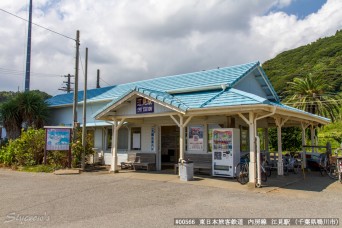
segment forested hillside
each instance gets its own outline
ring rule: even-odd
[[[310,73],[322,76],[322,77],[326,78],[327,82],[333,84],[335,92],[340,92],[342,89],[342,29],[333,36],[319,39],[313,43],[284,52],[278,55],[274,58],[263,63],[262,66],[269,78],[278,94],[282,96],[282,92],[286,89],[287,82],[292,81],[294,77],[300,77]]]

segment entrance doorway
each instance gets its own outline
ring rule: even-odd
[[[174,168],[174,164],[178,163],[179,153],[179,138],[180,134],[179,131],[179,127],[175,126],[162,126],[161,129],[161,169],[172,169]]]

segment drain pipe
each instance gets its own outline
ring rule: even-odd
[[[270,116],[274,115],[276,111],[276,107],[273,107],[272,113],[267,114],[259,117],[254,120],[255,132],[255,137],[257,145],[257,179],[256,187],[260,188],[261,186],[261,167],[260,150],[260,139],[258,135],[257,137],[257,128],[256,126],[257,120]]]
[[[260,140],[259,136],[255,136],[257,147],[257,180],[256,187],[261,188],[261,167],[260,163],[261,165],[260,148]]]

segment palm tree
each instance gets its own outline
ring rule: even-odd
[[[16,97],[16,102],[19,107],[19,111],[23,119],[24,124],[28,126],[36,128],[40,128],[44,126],[44,122],[45,123],[48,116],[48,107],[43,98],[40,94],[35,91],[31,91],[27,92],[19,93]]]
[[[3,126],[6,130],[8,138],[13,139],[19,137],[19,136],[21,132],[22,118],[19,112],[18,107],[14,102],[8,101],[4,103],[3,103],[0,108],[0,117],[1,121],[3,124]]]
[[[313,114],[319,115],[330,118],[334,122],[338,116],[341,106],[339,100],[340,96],[329,93],[333,88],[331,84],[327,80],[317,76],[313,76],[312,74],[308,74],[305,78],[294,78],[293,82],[288,82],[288,89],[283,93],[287,97],[284,102],[296,108],[309,112]]]
[[[28,127],[39,128],[43,127],[48,117],[48,107],[43,98],[38,92],[34,91],[29,91],[27,92],[19,93],[14,97],[1,105],[0,110],[0,120],[2,121],[7,133],[8,133],[8,138],[12,139],[20,136],[22,126]]]

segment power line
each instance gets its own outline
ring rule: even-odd
[[[111,84],[110,84],[104,80],[102,79],[104,78],[100,78],[100,80],[107,84],[109,86],[111,86]]]
[[[21,76],[26,72],[12,69],[2,68],[0,66],[0,73],[5,74],[7,75],[0,75],[1,76],[5,76],[5,77],[10,75],[14,75]],[[43,73],[37,73],[31,72],[32,76],[37,77],[62,77],[62,75],[55,74]]]
[[[44,29],[51,32],[61,36],[65,38],[70,39],[74,41],[76,41],[75,39],[63,34],[50,29],[40,25],[36,23],[32,23],[34,22],[30,23],[36,26]],[[0,11],[2,11],[17,18],[18,18],[27,22],[29,22],[28,20],[12,13],[1,8],[0,7]]]

